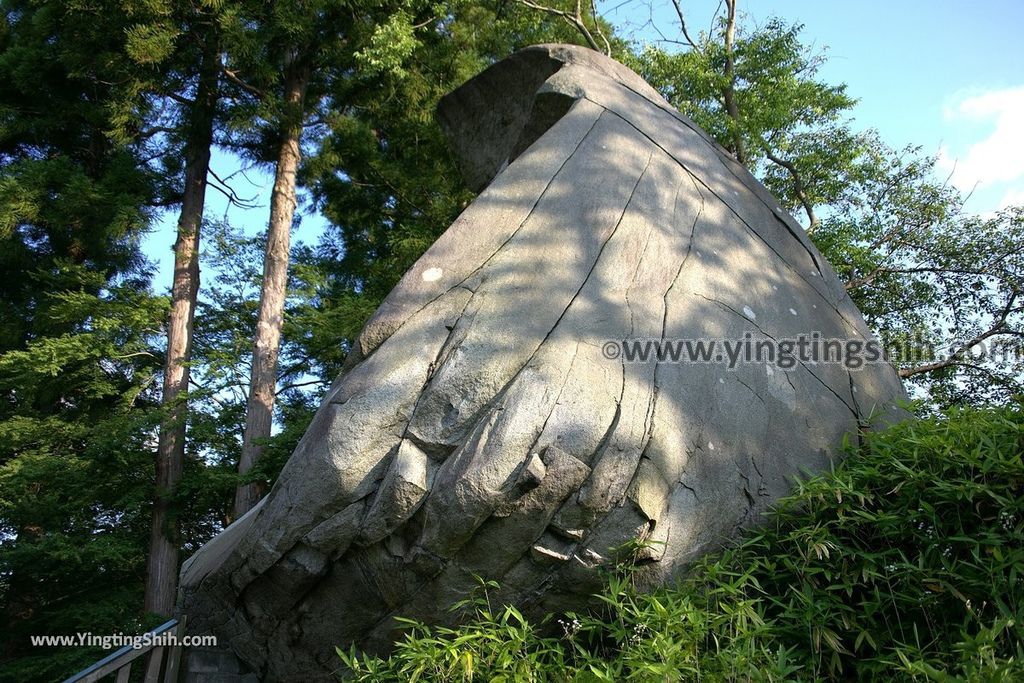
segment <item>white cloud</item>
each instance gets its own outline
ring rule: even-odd
[[[1024,187],[1009,189],[1000,201],[999,208],[1006,208],[1012,206],[1020,206],[1024,205]]]
[[[1020,186],[1007,188],[1008,194],[1018,198],[1024,193],[1024,85],[1010,88],[992,90],[955,97],[944,112],[948,125],[960,127],[983,125],[987,131],[987,136],[966,146],[962,153],[952,153],[945,145],[939,149],[939,168],[951,174],[951,182],[962,191],[969,192],[976,187],[1021,182]]]

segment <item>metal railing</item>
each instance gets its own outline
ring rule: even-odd
[[[133,662],[148,653],[152,653],[147,663],[144,678],[144,683],[177,683],[185,630],[185,621],[184,616],[181,620],[171,619],[148,633],[152,644],[139,648],[128,645],[121,648],[87,668],[65,680],[63,683],[91,683],[111,674],[116,674],[116,683],[127,683],[131,674]],[[173,643],[170,647],[154,644],[161,641],[159,635],[173,635]]]

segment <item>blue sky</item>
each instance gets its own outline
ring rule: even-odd
[[[926,153],[939,154],[941,169],[961,191],[973,193],[966,209],[984,214],[1011,204],[1024,204],[1024,14],[1023,0],[905,0],[842,2],[831,0],[739,0],[739,10],[759,25],[772,15],[803,24],[805,41],[827,49],[828,61],[819,73],[826,82],[848,84],[848,92],[860,101],[853,112],[856,128],[875,128],[891,146],[920,145]],[[266,227],[271,176],[252,171],[249,182],[239,175],[232,184],[240,196],[259,196],[259,208],[247,211],[228,207],[218,192],[209,192],[207,217],[228,219],[251,234]],[[169,289],[175,216],[168,216],[147,240],[146,251],[159,267],[154,285],[158,292]],[[649,17],[648,4],[640,0],[606,0],[597,5],[614,25],[639,28]],[[691,32],[708,28],[718,4],[716,0],[682,1]],[[306,215],[292,239],[314,243],[322,226],[321,218]],[[654,18],[666,33],[673,28],[674,13],[665,0],[654,0]],[[228,155],[215,154],[214,167],[221,178],[237,169]],[[653,37],[651,31],[637,31],[636,38]]]
[[[739,0],[739,12],[760,25],[773,16],[804,25],[803,36],[807,43],[827,50],[828,60],[819,75],[828,83],[847,83],[849,94],[860,100],[853,113],[857,128],[875,128],[891,146],[921,145],[925,153],[940,155],[940,169],[952,174],[951,181],[964,192],[974,191],[966,209],[981,213],[1024,202],[1024,36],[1024,3],[1020,0],[867,0],[838,2],[834,0]],[[648,18],[647,4],[639,0],[607,0],[599,5],[613,25],[635,25],[637,39],[655,39],[650,29],[639,30]],[[718,0],[681,0],[690,33],[709,28]],[[667,0],[654,0],[653,20],[663,27],[674,29],[675,14]]]

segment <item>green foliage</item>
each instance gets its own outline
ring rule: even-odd
[[[356,51],[354,55],[363,72],[369,75],[393,74],[398,77],[406,75],[404,64],[417,46],[413,18],[406,10],[400,9],[374,28],[365,48]]]
[[[310,264],[321,273],[315,305],[304,312],[313,332],[311,352],[328,360],[321,378],[332,381],[361,327],[401,276],[447,227],[472,198],[462,183],[433,114],[440,98],[495,61],[526,45],[547,42],[582,42],[580,35],[559,18],[525,10],[513,2],[498,6],[460,0],[414,20],[424,25],[402,69],[360,71],[334,83],[330,98],[339,105],[327,116],[318,149],[305,162],[301,180],[309,189],[317,209],[331,223]]]
[[[168,302],[150,294],[138,242],[164,189],[156,172],[146,162],[146,145],[131,133],[152,110],[149,101],[136,98],[148,75],[137,71],[125,51],[127,17],[116,3],[5,2],[0,55],[0,610],[0,680],[56,680],[96,658],[98,651],[32,649],[28,635],[137,631],[145,626],[140,607],[153,480],[151,436],[159,418],[156,388],[162,353],[155,344]]]
[[[139,64],[158,64],[167,60],[172,56],[175,46],[175,42],[179,35],[179,31],[169,20],[157,23],[149,24],[135,24],[127,29],[126,54],[135,62]]]
[[[1008,408],[959,410],[864,435],[862,445],[830,474],[800,482],[759,531],[732,547],[698,561],[679,585],[642,594],[633,582],[639,568],[621,567],[609,580],[598,611],[532,625],[512,608],[495,608],[484,597],[468,624],[450,630],[409,622],[410,631],[389,659],[370,658],[353,651],[338,651],[351,679],[366,681],[494,681],[626,681],[707,680],[711,681],[870,680],[1012,681],[1024,674],[1024,416],[1019,403]]]
[[[142,629],[138,599],[142,586],[153,472],[149,441],[160,416],[153,386],[161,358],[152,345],[167,303],[131,282],[108,284],[100,273],[64,262],[55,270],[27,274],[41,289],[39,308],[46,312],[35,319],[34,336],[23,348],[0,353],[0,539],[0,592],[5,612],[0,639],[5,645],[0,672],[2,680],[51,680],[96,658],[97,651],[51,651],[29,648],[29,635],[133,631]]]
[[[774,635],[794,646],[815,672],[836,676],[854,673],[863,678],[880,677],[895,669],[907,674],[922,674],[929,668],[973,680],[1022,671],[1020,656],[1024,641],[1024,603],[1020,572],[1024,567],[1024,463],[1024,418],[1019,404],[1004,409],[955,411],[923,422],[907,422],[880,434],[867,434],[865,445],[832,475],[801,483],[764,533],[725,558],[735,568],[751,568],[771,606],[766,612]]]
[[[963,213],[960,194],[935,177],[935,158],[922,155],[919,149],[891,150],[872,136],[863,136],[861,149],[849,167],[841,194],[812,236],[835,269],[872,328],[890,345],[897,368],[912,373],[938,359],[938,354],[960,353],[956,365],[910,376],[912,383],[936,405],[1006,401],[1024,392],[1024,359],[1019,352],[1023,319],[1018,297],[1024,286],[1024,208],[1008,208],[987,218]],[[975,342],[985,345],[971,351]]]
[[[672,51],[653,44],[623,59],[748,166],[791,212],[806,215],[808,233],[832,264],[873,330],[886,342],[894,343],[894,362],[919,395],[935,406],[1003,402],[1024,389],[1020,346],[1024,323],[1019,298],[1024,284],[1021,209],[1010,209],[987,219],[962,212],[963,197],[935,175],[935,159],[923,156],[919,148],[889,149],[873,131],[856,132],[848,118],[854,103],[843,86],[826,83],[818,77],[826,56],[804,43],[801,26],[774,19],[757,28],[740,21],[730,50],[724,20],[710,33],[693,37],[680,27],[682,50]],[[727,92],[735,103],[735,113],[726,106]],[[971,346],[986,343],[987,357]]]
[[[473,680],[476,675],[490,681],[531,681],[546,680],[545,672],[568,670],[568,657],[559,639],[542,635],[539,629],[529,623],[515,607],[505,606],[495,611],[490,602],[489,591],[499,588],[495,582],[478,579],[480,588],[475,596],[453,606],[453,610],[471,609],[474,616],[472,624],[462,628],[432,627],[406,619],[397,620],[409,627],[409,632],[399,647],[399,655],[387,661],[360,654],[353,648],[347,651],[337,649],[338,654],[354,679],[364,681],[410,681]]]
[[[192,370],[194,388],[190,391],[189,451],[195,455],[195,466],[186,468],[178,502],[186,507],[183,515],[198,525],[184,541],[186,548],[196,549],[230,520],[230,504],[239,479],[235,470],[241,449],[253,338],[255,331],[265,240],[265,234],[249,237],[225,223],[210,223],[203,227],[207,242],[201,258],[215,274],[202,289],[196,318]],[[330,324],[319,311],[321,272],[306,247],[300,244],[293,247],[281,351],[277,420],[283,427],[267,441],[265,455],[244,480],[272,484],[310,421],[325,382],[318,379],[327,363],[340,352],[337,348],[321,348],[322,328]]]
[[[0,34],[0,276],[0,352],[23,348],[27,340],[52,330],[42,318],[51,299],[43,302],[39,288],[60,287],[61,262],[85,266],[108,277],[139,268],[138,239],[149,219],[149,206],[157,193],[155,176],[139,159],[139,150],[116,141],[110,134],[112,111],[125,99],[125,90],[110,83],[123,80],[126,60],[115,59],[118,29],[94,20],[64,3],[27,3],[13,0],[5,3],[4,31]]]
[[[822,146],[822,139],[834,134],[836,126],[855,103],[845,92],[845,85],[831,85],[815,78],[824,60],[823,54],[815,53],[801,41],[801,24],[790,25],[773,18],[763,27],[739,26],[732,50],[735,82],[731,84],[725,73],[726,51],[724,43],[718,35],[701,34],[687,51],[670,52],[653,45],[646,46],[636,55],[624,55],[626,63],[638,71],[677,108],[690,117],[726,147],[732,147],[738,134],[752,169],[765,160],[765,151],[786,152],[800,147],[804,153],[796,156],[812,165],[806,152],[815,147],[824,152],[834,153],[842,148],[832,140]],[[791,209],[800,206],[787,177],[776,180],[773,172],[767,178],[769,186]],[[740,116],[738,122],[729,116],[723,100],[723,91],[732,87]],[[828,160],[827,166],[836,167],[836,160]]]

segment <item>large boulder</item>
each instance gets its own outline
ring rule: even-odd
[[[395,615],[445,623],[457,618],[448,608],[471,593],[479,575],[501,584],[492,601],[513,603],[529,615],[587,607],[618,547],[640,541],[640,579],[653,585],[677,575],[688,562],[757,520],[801,472],[827,469],[847,434],[857,434],[872,418],[895,419],[905,391],[892,367],[879,362],[852,369],[841,363],[748,361],[745,351],[734,363],[665,358],[631,362],[622,355],[622,341],[704,339],[773,343],[805,337],[866,343],[871,334],[833,271],[796,222],[742,166],[633,72],[593,51],[569,45],[530,47],[491,67],[444,99],[438,112],[466,178],[481,194],[402,279],[364,328],[347,363],[267,498],[187,561],[182,573],[182,608],[194,633],[210,632],[256,675],[272,681],[322,677],[337,667],[335,645],[386,653],[396,635]]]

